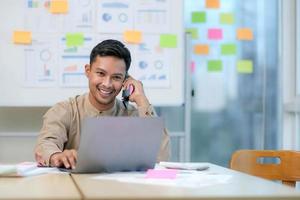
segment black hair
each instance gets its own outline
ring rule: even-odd
[[[92,50],[90,56],[90,63],[91,65],[93,61],[94,62],[97,56],[114,56],[124,60],[126,65],[126,73],[129,70],[131,62],[131,56],[129,51],[125,45],[119,41],[118,40],[108,39],[109,40],[105,40],[95,46]]]

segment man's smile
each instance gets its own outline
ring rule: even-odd
[[[97,89],[102,97],[107,97],[111,96],[114,92],[114,90],[113,89],[109,89],[105,88],[97,87]]]

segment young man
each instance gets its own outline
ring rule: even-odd
[[[35,151],[35,157],[39,165],[58,167],[75,168],[77,157],[77,150],[79,146],[80,134],[81,120],[87,117],[116,116],[131,116],[150,117],[155,116],[155,112],[144,93],[143,86],[141,82],[134,79],[127,74],[130,66],[131,60],[130,52],[121,42],[114,40],[105,40],[93,48],[90,57],[90,64],[85,65],[85,73],[89,81],[89,93],[71,98],[67,101],[61,102],[55,105],[47,111],[43,118],[43,125],[39,135]],[[159,154],[157,160],[167,160],[169,156],[169,136],[165,130]],[[133,87],[133,91],[129,97],[129,101],[136,103],[137,108],[132,105],[125,106],[122,101],[115,98],[123,88]]]

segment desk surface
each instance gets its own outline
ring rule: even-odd
[[[0,177],[0,199],[81,199],[80,194],[73,182],[69,174],[46,174],[45,175],[41,175],[29,177],[8,177],[6,178]]]
[[[300,191],[298,191],[293,188],[252,176],[221,167],[211,164],[209,170],[203,172],[209,175],[217,174],[230,175],[231,178],[225,183],[219,184],[202,186],[191,188],[184,188],[173,186],[167,186],[143,184],[120,182],[116,180],[105,180],[93,179],[97,174],[84,175],[82,174],[71,174],[74,180],[83,195],[84,199],[176,199],[208,199],[256,199],[300,199]]]

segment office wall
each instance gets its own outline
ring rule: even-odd
[[[31,1],[3,0],[0,4],[0,15],[2,19],[9,18],[9,21],[3,21],[0,27],[0,62],[2,69],[0,76],[0,90],[2,94],[0,101],[0,106],[50,106],[71,96],[83,93],[87,90],[87,80],[84,73],[84,65],[89,63],[89,55],[92,48],[100,42],[106,39],[119,39],[130,49],[132,56],[132,63],[129,73],[137,79],[143,81],[145,91],[153,105],[159,106],[182,105],[183,101],[184,48],[183,5],[183,0],[173,1],[169,0],[157,1],[148,0],[144,1],[134,0],[126,1],[120,0],[110,1],[104,0],[100,1],[92,0],[83,2],[79,0],[68,1],[68,11],[61,13],[53,13],[48,0]],[[15,36],[26,31],[30,36],[27,42],[18,40]],[[127,39],[127,34],[132,38],[136,38],[132,31],[141,35],[141,39]],[[77,40],[83,41],[79,44],[73,40]]]
[[[56,48],[54,52],[61,52],[61,43],[67,33],[82,31],[77,28],[64,29],[75,22],[69,19],[67,26],[58,28],[53,22],[59,22],[66,17],[62,15],[52,15],[46,12],[47,0],[28,1],[10,0],[0,1],[0,17],[3,19],[9,17],[10,20],[6,23],[3,21],[0,27],[0,65],[2,70],[0,74],[0,89],[1,93],[0,102],[0,162],[8,161],[15,162],[33,159],[33,147],[39,130],[42,124],[42,116],[50,106],[56,102],[87,91],[87,88],[67,86],[62,88],[58,80],[54,87],[38,80],[33,80],[25,81],[26,70],[31,69],[30,66],[25,66],[28,59],[28,53],[39,49],[46,46],[49,38],[57,37],[54,41]],[[144,29],[140,29],[143,33],[144,39],[147,44],[142,44],[143,47],[154,46],[151,39],[151,36],[158,38],[160,33],[169,33],[177,36],[177,46],[174,48],[160,49],[161,52],[169,52],[167,59],[169,65],[170,77],[170,84],[162,88],[157,84],[153,87],[149,87],[147,81],[144,82],[146,93],[150,98],[152,104],[162,106],[178,106],[180,114],[182,108],[184,88],[183,81],[184,74],[183,19],[183,1],[179,0],[173,1],[169,0],[157,1],[147,0],[142,2],[150,5],[161,4],[167,5],[166,11],[169,16],[168,25],[158,29],[150,29],[151,34]],[[182,125],[183,119],[174,116],[174,109],[163,109],[158,108],[161,114],[167,117],[167,128],[174,132],[182,131]],[[32,31],[32,41],[31,45],[15,44],[12,39],[13,32],[17,30]],[[173,160],[179,160],[179,149],[182,144],[183,136],[172,136],[173,154]],[[99,40],[104,36],[122,38],[122,33],[99,33],[96,25],[92,31],[96,35],[95,40]],[[144,57],[140,54],[136,55],[139,45],[126,44],[132,49],[134,59],[132,69],[137,65],[137,60]],[[78,0],[73,0],[68,2],[70,3],[70,14],[76,18],[78,13],[72,9],[80,5]],[[99,8],[100,3],[110,2],[105,0],[102,1],[92,0],[95,5],[92,12],[96,12]],[[131,0],[129,1],[117,1],[122,4],[129,4],[134,5],[140,1]],[[37,53],[33,60],[38,60],[39,54]],[[150,57],[153,61],[156,57],[151,54]],[[55,33],[53,34],[52,28],[57,28]],[[33,79],[39,77],[32,74],[31,74]],[[48,19],[46,23],[42,22],[43,19]],[[91,24],[95,25],[98,21],[96,20]],[[85,35],[89,32],[83,31]],[[156,44],[160,41],[156,39]],[[89,46],[89,51],[93,46]],[[126,27],[129,28],[138,28],[136,27]],[[80,12],[85,10],[79,9]],[[167,27],[171,28],[166,31]],[[146,55],[147,59],[150,55]]]

